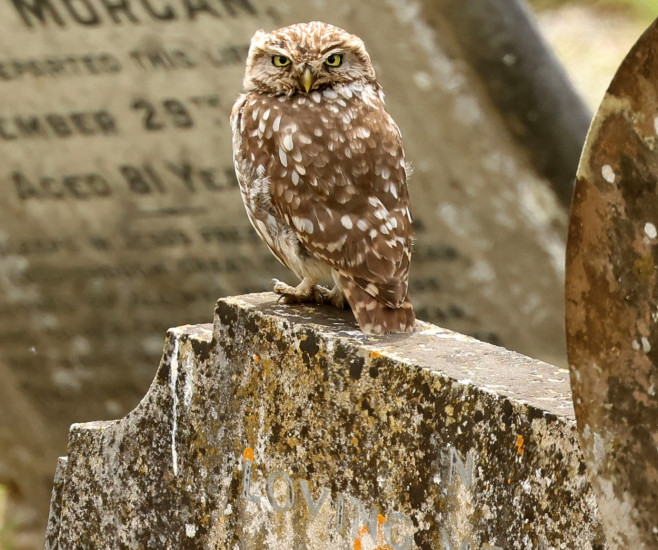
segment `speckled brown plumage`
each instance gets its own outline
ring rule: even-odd
[[[406,167],[400,132],[384,106],[384,98],[362,40],[338,28],[321,22],[292,25],[269,33],[258,31],[252,39],[244,81],[245,92],[237,98],[231,117],[234,160],[243,198],[250,221],[276,257],[302,280],[296,288],[276,280],[273,288],[289,302],[318,301],[342,305],[345,296],[362,330],[369,333],[406,332],[413,330],[414,316],[408,290],[411,232]],[[336,285],[331,292],[317,283],[330,276]]]

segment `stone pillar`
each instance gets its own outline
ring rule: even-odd
[[[331,308],[281,306],[272,293],[227,298],[218,303],[213,325],[184,326],[168,331],[162,361],[150,389],[137,408],[121,420],[73,425],[70,433],[68,459],[60,461],[53,497],[47,549],[67,550],[84,540],[88,547],[135,548],[408,549],[488,549],[569,548],[589,550],[605,548],[578,445],[566,371],[422,322],[414,334],[371,338],[358,331],[349,313]]]

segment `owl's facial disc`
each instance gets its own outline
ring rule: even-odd
[[[264,93],[279,95],[307,94],[333,86],[344,85],[353,82],[376,82],[374,70],[361,39],[341,29],[319,22],[295,24],[272,32],[257,31],[252,40],[247,62],[244,81],[245,90],[257,90]]]

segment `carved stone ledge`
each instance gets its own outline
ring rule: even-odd
[[[373,337],[359,333],[349,313],[329,308],[280,306],[272,293],[226,298],[218,303],[213,325],[176,327],[168,332],[162,361],[148,393],[134,411],[121,420],[73,425],[70,432],[68,461],[60,461],[46,548],[73,548],[82,540],[86,547],[125,548],[236,548],[317,549],[502,548],[507,549],[552,548],[605,549],[578,444],[566,370],[421,322],[415,334]]]

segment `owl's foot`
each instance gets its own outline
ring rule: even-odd
[[[280,295],[280,301],[287,304],[314,303],[325,305],[331,305],[340,309],[347,307],[347,303],[342,289],[336,284],[331,290],[323,286],[312,283],[305,279],[296,287],[291,286],[277,279],[272,279],[273,289],[275,293]]]
[[[347,307],[347,303],[344,295],[341,288],[337,285],[336,285],[330,290],[324,287],[318,285],[317,288],[321,296],[322,301],[317,303],[321,303],[331,305],[340,309]]]
[[[313,303],[323,303],[322,295],[319,289],[324,288],[310,282],[305,279],[296,287],[291,286],[277,279],[272,279],[273,289],[275,293],[280,295],[279,301],[288,304]]]

